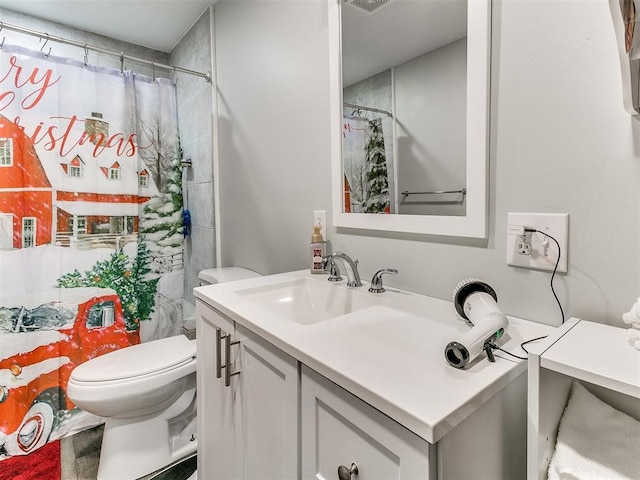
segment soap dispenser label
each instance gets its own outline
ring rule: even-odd
[[[318,271],[323,271],[322,264],[323,252],[323,248],[319,247],[315,247],[317,248],[313,248],[313,270]]]

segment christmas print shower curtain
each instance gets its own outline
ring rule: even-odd
[[[362,213],[390,213],[389,178],[388,174],[382,123],[379,118],[370,120],[359,116],[343,115],[343,164],[345,180],[345,212]]]
[[[99,419],[77,408],[66,395],[66,386],[73,367],[103,353],[179,332],[183,280],[181,219],[182,199],[175,89],[171,82],[85,64],[6,45],[0,51],[0,461],[14,455],[26,455],[51,441],[99,423]]]

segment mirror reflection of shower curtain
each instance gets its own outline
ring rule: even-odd
[[[367,136],[368,119],[356,116],[344,115],[343,120],[343,166],[345,178],[348,185],[348,195],[345,193],[345,211],[349,211],[355,213],[359,213],[363,212],[365,188],[365,175],[366,167],[365,148]],[[346,203],[348,197],[349,204]]]
[[[367,131],[367,143],[365,148],[366,158],[365,189],[365,213],[390,213],[389,183],[384,140],[382,124],[381,119],[377,118],[368,122]]]
[[[175,86],[168,79],[153,79],[57,56],[42,57],[42,52],[6,45],[0,51],[1,88],[0,115],[0,463],[13,456],[29,454],[49,442],[97,424],[102,420],[77,408],[66,395],[67,382],[74,366],[111,351],[180,332],[183,279],[181,213],[182,197]]]
[[[362,213],[390,213],[389,188],[389,179],[386,159],[383,128],[381,120],[377,118],[372,120],[358,116],[344,114],[343,119],[343,165],[345,182],[348,186],[344,198],[345,202],[344,206],[345,212]]]

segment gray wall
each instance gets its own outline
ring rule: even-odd
[[[493,3],[491,148],[490,163],[490,237],[487,242],[411,235],[380,235],[330,229],[331,247],[358,257],[365,279],[382,267],[397,267],[401,274],[388,279],[388,284],[449,300],[454,285],[465,277],[478,276],[494,285],[502,307],[507,313],[546,323],[560,323],[558,310],[549,288],[549,274],[506,266],[506,218],[509,211],[570,213],[569,272],[555,281],[567,314],[607,323],[621,323],[620,317],[639,296],[639,218],[639,125],[623,110],[618,57],[607,0],[577,1],[565,0],[547,1],[501,0]],[[313,209],[330,209],[328,60],[326,1],[225,1],[215,6],[220,109],[223,258],[225,265],[242,265],[268,274],[306,267]]]
[[[268,274],[309,267],[309,247],[312,231],[314,209],[330,210],[328,138],[328,98],[329,94],[326,3],[322,1],[251,1],[224,1],[215,5],[215,32],[219,127],[219,148],[222,266],[243,266],[264,274]]]
[[[192,291],[198,284],[198,271],[215,266],[216,251],[214,209],[213,140],[213,86],[202,78],[178,73],[177,92],[181,144],[185,158],[191,159],[193,164],[187,175],[187,199],[192,222],[192,233],[184,242],[184,267],[185,281],[184,298],[192,303],[196,303]],[[170,53],[170,64],[202,72],[212,72],[211,55],[212,46],[210,27],[211,13],[207,9]]]

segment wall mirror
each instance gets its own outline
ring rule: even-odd
[[[486,238],[490,38],[490,0],[328,0],[331,62],[332,176],[333,221],[336,227],[481,238]]]

